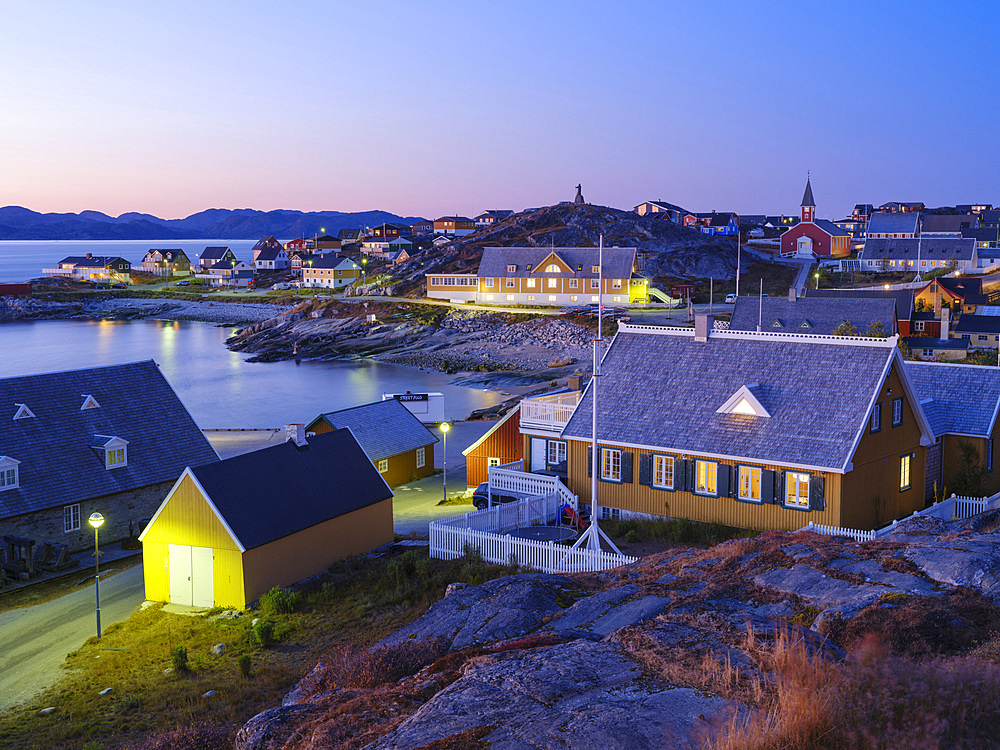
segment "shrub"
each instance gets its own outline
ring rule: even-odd
[[[323,687],[356,688],[371,688],[409,676],[435,661],[446,652],[447,648],[442,639],[428,639],[421,641],[405,641],[388,647],[360,650],[350,646],[341,646],[327,653],[322,660],[327,669],[322,681]]]
[[[274,587],[260,597],[260,612],[263,614],[270,614],[274,615],[291,613],[297,610],[300,602],[300,595],[296,592],[278,587]]]
[[[244,677],[249,679],[251,676],[251,660],[249,654],[241,654],[237,660],[237,666]]]
[[[125,746],[126,750],[230,750],[233,746],[233,730],[218,724],[203,722],[185,726],[179,726],[175,729],[157,734],[139,741],[131,742]]]
[[[172,659],[173,668],[176,673],[186,673],[190,671],[188,661],[188,657],[186,649],[183,645],[176,646],[171,655]]]
[[[259,620],[252,630],[254,642],[262,648],[267,648],[275,644],[276,640],[274,632],[274,626],[273,622],[266,620]]]

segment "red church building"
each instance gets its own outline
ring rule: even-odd
[[[805,257],[837,257],[850,255],[849,245],[850,235],[838,227],[831,221],[815,218],[815,204],[810,182],[808,178],[801,206],[801,221],[781,235],[780,255],[784,256]]]

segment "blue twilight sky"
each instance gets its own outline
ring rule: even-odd
[[[809,169],[820,216],[839,219],[854,203],[921,200],[929,205],[1000,200],[996,184],[1000,107],[996,85],[1000,6],[994,3],[870,2],[592,2],[585,0],[478,2],[175,0],[165,4],[123,0],[0,2],[0,205],[17,204],[43,211],[141,211],[174,218],[210,207],[357,211],[378,208],[408,215],[475,214],[489,208],[519,209],[571,199],[579,181],[589,202],[628,208],[645,199],[664,199],[697,211],[796,212]]]

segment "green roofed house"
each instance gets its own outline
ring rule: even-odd
[[[368,457],[388,484],[394,486],[430,475],[434,472],[434,446],[439,440],[400,401],[393,399],[381,401],[319,415],[305,427],[307,436],[344,428],[349,428]]]

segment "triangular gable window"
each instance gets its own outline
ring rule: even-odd
[[[771,325],[772,328],[782,328],[784,327],[780,320],[776,319]]]
[[[811,329],[812,327],[808,320],[803,320],[799,327],[799,328],[806,329]]]
[[[99,404],[93,396],[88,394],[84,394],[85,399],[80,409],[83,410],[99,408],[100,406]]]
[[[763,406],[754,391],[758,388],[758,383],[744,385],[737,391],[718,409],[716,413],[748,416],[767,417],[771,416],[767,409]]]
[[[35,417],[34,413],[24,404],[15,404],[18,408],[13,418],[14,420],[18,420],[27,418],[31,418]]]

